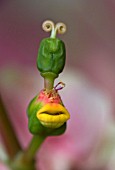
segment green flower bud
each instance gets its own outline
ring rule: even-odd
[[[62,72],[65,65],[66,54],[64,42],[57,38],[46,38],[42,40],[40,44],[39,53],[38,51],[37,66],[38,68],[41,73],[51,72],[52,73],[57,76],[54,77],[58,77],[58,73],[59,74]]]

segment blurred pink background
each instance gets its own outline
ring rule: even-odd
[[[68,122],[68,127],[66,132],[63,136],[48,138],[43,145],[37,157],[39,159],[38,163],[41,170],[47,169],[48,170],[115,170],[115,164],[114,162],[115,158],[115,0],[109,0],[94,1],[90,0],[80,0],[76,1],[55,0],[42,1],[36,0],[32,1],[14,0],[1,0],[0,3],[0,90],[7,107],[18,137],[23,147],[26,147],[30,140],[31,136],[27,128],[27,122],[26,109],[29,102],[43,87],[43,79],[40,77],[36,67],[36,60],[39,44],[42,38],[50,36],[49,34],[44,32],[41,28],[42,22],[47,19],[53,20],[55,22],[64,22],[67,26],[67,33],[59,37],[65,42],[67,51],[67,61],[64,71],[56,81],[57,82],[62,81],[66,83],[66,86],[61,93],[65,105],[71,114],[71,118]]]

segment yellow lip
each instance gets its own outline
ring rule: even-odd
[[[64,122],[66,122],[70,117],[70,115],[66,109],[60,104],[53,103],[49,103],[47,104],[40,109],[37,113],[37,117],[44,126],[52,128],[57,128],[64,124]]]

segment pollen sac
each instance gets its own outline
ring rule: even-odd
[[[66,55],[65,46],[62,40],[61,40],[57,38],[46,38],[41,41],[40,46],[38,53],[37,62],[37,66],[40,72],[43,73],[49,72],[54,73],[58,78],[58,74],[62,72],[65,64]]]

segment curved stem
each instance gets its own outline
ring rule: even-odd
[[[1,95],[0,97],[0,131],[3,141],[5,145],[6,150],[10,158],[13,159],[17,153],[21,150],[21,147],[19,143],[13,128],[6,112],[3,102],[1,98]]]
[[[42,136],[37,135],[33,136],[33,137],[27,149],[25,150],[23,154],[23,159],[27,162],[31,162],[29,161],[33,160],[33,158],[34,158],[37,151],[43,142],[45,140],[46,136]]]
[[[9,162],[9,166],[13,169],[11,170],[33,170],[37,169],[35,167],[35,156],[37,151],[43,142],[45,140],[46,136],[39,136],[37,135],[33,137],[27,149],[26,150],[19,153],[18,154],[15,158],[14,160]]]

